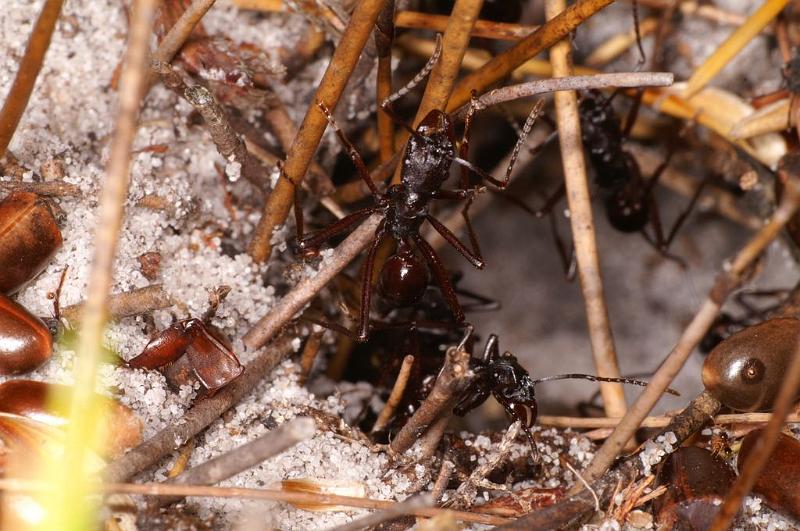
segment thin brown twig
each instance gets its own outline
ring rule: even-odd
[[[386,403],[379,414],[371,430],[374,433],[383,430],[388,424],[401,400],[407,384],[415,358],[413,355],[406,355],[403,360],[395,382]]]
[[[738,287],[754,262],[774,239],[797,210],[800,196],[794,176],[786,181],[786,192],[770,221],[759,230],[734,258],[731,264],[721,271],[704,302],[682,334],[677,344],[651,379],[648,385],[616,428],[597,453],[585,473],[590,482],[598,478],[614,461],[640,424],[660,398],[684,364],[691,353],[712,325],[723,303],[732,290]]]
[[[143,314],[155,310],[168,308],[173,305],[174,301],[169,293],[164,290],[162,285],[158,284],[110,295],[108,299],[108,313],[110,318],[116,319]],[[85,303],[81,303],[62,308],[62,316],[69,321],[75,321],[80,319]]]
[[[396,454],[402,454],[412,446],[432,423],[442,415],[448,413],[454,404],[460,393],[464,389],[471,379],[469,367],[471,356],[469,352],[453,347],[447,351],[444,364],[431,391],[414,414],[390,443],[390,451]]]
[[[376,24],[375,39],[378,61],[376,76],[376,104],[378,108],[377,115],[377,128],[379,144],[379,159],[382,163],[390,160],[394,152],[394,129],[391,116],[380,110],[381,103],[392,95],[392,73],[391,69],[392,53],[395,30],[394,20],[395,10],[395,0],[388,0],[379,16]]]
[[[593,418],[539,415],[536,422],[543,426],[549,426],[562,428],[585,429],[592,429],[615,428],[622,418],[599,417]],[[736,414],[723,414],[715,417],[714,422],[719,425],[742,424],[763,424],[769,421],[771,413],[738,413]],[[660,428],[668,425],[674,417],[670,416],[648,416],[642,422],[640,427],[649,428]],[[785,423],[800,423],[800,415],[788,415]]]
[[[85,435],[93,429],[89,424],[94,417],[86,412],[93,411],[98,367],[104,354],[103,336],[108,314],[108,297],[113,281],[113,272],[119,234],[122,226],[125,202],[128,192],[131,152],[136,132],[140,104],[144,95],[147,70],[147,51],[156,0],[138,0],[134,5],[125,60],[120,81],[118,114],[98,210],[94,241],[95,246],[87,298],[83,313],[74,374],[75,384],[71,399],[65,451],[63,477],[78,482],[78,487],[63,484],[63,507],[81,506],[82,481],[75,479],[83,476],[87,454]]]
[[[565,91],[554,94],[565,184],[578,273],[585,306],[590,342],[596,371],[599,376],[611,378],[620,378],[620,372],[608,315],[595,233],[588,179],[584,156],[577,96],[574,91]],[[605,382],[599,385],[606,414],[613,417],[622,416],[627,409],[622,384]],[[554,45],[551,49],[550,58],[555,77],[566,77],[572,74],[571,44],[567,39]],[[546,17],[553,21],[566,7],[566,0],[545,0]]]
[[[255,356],[245,367],[244,373],[238,378],[212,396],[200,400],[185,412],[181,422],[172,424],[110,464],[106,469],[104,476],[110,482],[123,481],[155,464],[165,456],[172,452],[184,442],[199,433],[226,411],[237,403],[247,394],[287,355],[292,351],[291,338],[287,335],[276,339],[273,343]]]
[[[80,188],[76,185],[63,181],[26,182],[16,181],[0,181],[0,190],[11,192],[14,191],[25,191],[34,193],[38,195],[56,197],[78,197],[82,195]]]
[[[476,37],[501,40],[517,41],[526,37],[536,30],[538,26],[498,22],[478,19],[471,32],[471,37]],[[429,30],[441,33],[445,31],[449,20],[449,16],[405,10],[397,13],[395,19],[395,25],[402,28],[413,29]]]
[[[579,0],[508,50],[496,56],[480,68],[466,76],[458,83],[451,94],[447,110],[453,110],[468,102],[472,91],[482,92],[490,86],[508,75],[525,61],[533,57],[566,37],[584,21],[615,0]]]
[[[798,344],[791,362],[783,377],[779,393],[775,402],[771,417],[759,436],[751,453],[741,469],[738,477],[728,493],[724,502],[710,527],[710,531],[724,531],[730,528],[741,506],[743,498],[750,492],[777,445],[778,440],[792,406],[796,401],[798,390],[800,386],[800,344]]]
[[[268,259],[272,251],[271,239],[275,228],[283,224],[293,204],[295,186],[302,182],[328,123],[327,119],[318,106],[317,102],[324,104],[330,111],[334,110],[356,64],[378,16],[387,0],[362,0],[357,6],[328,66],[291,148],[287,154],[282,177],[265,203],[261,218],[250,242],[249,253],[255,262],[262,263]]]
[[[369,509],[392,509],[398,502],[365,498],[300,492],[292,492],[271,488],[260,489],[250,488],[203,486],[187,485],[176,485],[161,483],[145,483],[139,484],[110,482],[95,484],[96,491],[107,493],[119,493],[139,495],[229,498],[244,498],[277,501],[309,505],[336,505]],[[413,515],[423,517],[434,517],[440,514],[450,514],[457,520],[488,525],[501,525],[508,522],[508,518],[432,507],[413,510]],[[52,485],[44,482],[9,478],[0,479],[0,490],[15,492],[45,492],[52,491]]]
[[[455,469],[455,465],[451,460],[444,459],[442,463],[436,479],[432,488],[431,493],[435,504],[439,504],[448,485],[453,472]]]
[[[63,4],[63,0],[46,0],[31,33],[29,40],[19,65],[19,69],[0,112],[0,159],[4,156],[24,112],[35,85],[36,80],[43,64],[45,56],[50,44],[52,35]]]
[[[300,357],[300,365],[301,369],[300,374],[300,382],[305,382],[311,372],[315,361],[319,353],[325,331],[324,329],[319,331],[313,331],[309,334]]]
[[[171,484],[196,485],[213,485],[251,468],[274,456],[283,452],[300,442],[313,436],[316,430],[314,420],[308,417],[296,417],[264,435],[256,439],[190,469],[164,482]],[[178,501],[181,497],[159,497],[157,504],[166,505]]]
[[[416,511],[433,506],[433,496],[429,493],[414,496],[396,504],[391,508],[383,510],[342,525],[330,529],[329,531],[356,531],[364,529],[370,529],[377,525],[397,517],[412,514]]]

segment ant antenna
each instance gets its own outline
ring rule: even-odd
[[[423,80],[431,71],[436,63],[437,63],[442,51],[442,35],[437,33],[436,44],[435,50],[421,71],[414,76],[407,84],[389,96],[379,105],[384,108],[407,94]]]
[[[544,382],[568,379],[584,379],[596,382],[602,382],[621,383],[645,387],[649,385],[649,382],[627,378],[613,378],[603,377],[587,374],[572,373],[566,374],[545,377],[533,380],[533,385]],[[675,396],[680,396],[680,393],[670,388],[666,388],[666,392]]]

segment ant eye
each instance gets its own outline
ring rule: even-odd
[[[746,383],[759,383],[763,379],[766,369],[765,365],[759,360],[755,358],[749,358],[742,367],[741,376],[742,380]]]

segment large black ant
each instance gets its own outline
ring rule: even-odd
[[[385,194],[379,191],[359,153],[335,122],[329,109],[319,101],[316,105],[326,116],[373,196],[374,204],[356,211],[313,234],[304,236],[300,204],[295,204],[298,249],[305,256],[314,256],[324,242],[347,231],[371,215],[379,212],[382,216],[366,256],[362,276],[360,317],[355,336],[361,343],[368,338],[370,326],[369,316],[377,251],[386,238],[392,238],[397,246],[396,250],[384,263],[378,276],[377,287],[380,294],[394,306],[410,306],[423,295],[429,283],[429,270],[433,274],[451,311],[458,322],[463,322],[464,314],[446,269],[434,249],[420,234],[420,227],[426,221],[478,270],[484,268],[484,261],[466,210],[480,188],[469,188],[467,171],[471,171],[500,189],[506,187],[520,148],[538,113],[540,107],[535,107],[527,121],[509,162],[504,180],[498,180],[467,161],[468,135],[472,117],[477,107],[474,96],[466,118],[462,140],[458,147],[451,116],[439,110],[431,110],[414,130],[395,116],[390,105],[429,72],[439,55],[437,51],[422,71],[405,87],[383,102],[382,109],[411,134],[402,159],[401,183],[389,186]],[[472,249],[468,248],[443,224],[430,213],[429,206],[433,199],[466,201],[466,206],[462,209]],[[442,189],[454,162],[462,167],[461,188],[453,190]]]
[[[472,357],[470,364],[475,376],[453,410],[455,414],[461,416],[482,404],[491,395],[501,404],[509,416],[515,421],[519,421],[529,441],[534,462],[538,462],[538,451],[531,429],[537,419],[538,407],[535,395],[535,385],[544,382],[567,379],[584,379],[597,382],[608,382],[647,386],[648,382],[627,378],[609,378],[577,373],[572,373],[532,379],[527,371],[509,351],[500,355],[498,335],[491,334],[487,341],[481,358]],[[674,390],[668,388],[667,393],[678,395]]]

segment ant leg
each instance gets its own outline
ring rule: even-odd
[[[358,339],[357,334],[344,326],[324,319],[320,319],[312,316],[308,316],[302,315],[299,319],[306,322],[318,325],[325,328],[346,336],[354,340]]]
[[[501,189],[505,189],[508,186],[513,168],[518,158],[520,151],[536,120],[541,114],[544,100],[539,100],[532,110],[522,128],[522,132],[517,141],[514,148],[508,165],[506,169],[505,177],[502,181],[495,178],[486,172],[459,156],[454,159],[455,162],[467,169],[472,171],[486,181]]]
[[[69,267],[68,265],[64,267],[61,273],[57,287],[53,294],[53,304],[54,318],[60,327],[61,325],[61,311],[60,302],[61,292],[66,279],[67,274]]]
[[[485,266],[479,247],[474,247],[474,252],[465,247],[450,230],[433,216],[429,214],[425,217],[439,234],[477,269],[483,269]],[[474,243],[477,243],[477,239],[473,233],[470,240],[475,240]],[[466,214],[463,210],[462,213],[468,221]]]
[[[373,271],[375,267],[375,259],[377,251],[385,235],[385,220],[383,220],[376,229],[374,239],[371,245],[365,260],[362,283],[360,321],[358,327],[357,341],[364,342],[367,340],[369,333],[370,317],[369,319],[372,290],[372,281]]]
[[[387,114],[393,121],[404,128],[411,134],[417,133],[409,125],[395,114],[391,106],[392,103],[409,93],[415,87],[430,73],[436,63],[437,63],[442,51],[442,39],[441,34],[437,34],[436,47],[433,53],[426,64],[421,71],[416,74],[407,84],[394,93],[389,96],[380,103],[381,110]]]
[[[638,4],[638,0],[632,0],[632,11],[636,41],[637,46],[640,56],[638,63],[639,68],[644,65],[646,61],[646,56],[642,44],[642,39],[640,27]]]
[[[356,167],[359,175],[369,188],[376,201],[382,200],[383,196],[373,181],[367,168],[363,160],[358,151],[346,136],[335,121],[330,109],[322,102],[318,100],[315,104],[325,116],[329,123],[335,131],[340,141],[345,148],[352,161]]]
[[[682,226],[697,203],[704,188],[708,182],[708,178],[704,178],[698,186],[684,211],[677,218],[666,239],[663,244],[666,251],[669,246]]]
[[[448,274],[435,251],[425,239],[417,233],[412,236],[414,242],[422,253],[434,275],[442,291],[443,295],[457,322],[463,322],[465,317],[456,295]]]
[[[572,282],[575,278],[576,274],[576,259],[574,247],[567,252],[566,246],[557,229],[556,220],[553,211],[551,210],[548,217],[550,222],[551,234],[561,262],[565,278],[568,282]]]
[[[346,231],[354,225],[362,221],[378,210],[376,207],[368,207],[356,211],[333,223],[329,226],[299,240],[297,245],[303,252],[314,253],[321,244],[333,237]]]

